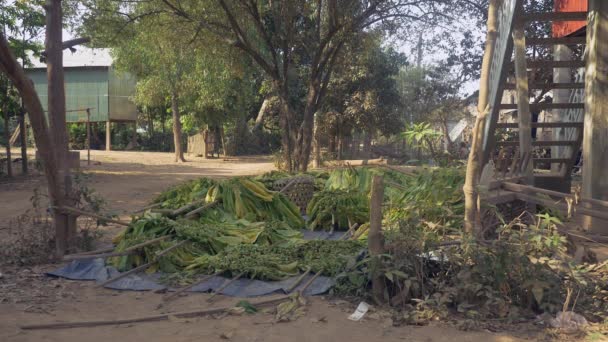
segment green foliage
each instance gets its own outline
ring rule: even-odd
[[[333,230],[337,228],[347,229],[352,225],[356,223],[361,224],[369,221],[369,200],[366,194],[352,191],[334,190],[324,190],[319,192],[315,193],[307,208],[307,213],[309,217],[308,228],[312,230],[320,228]]]
[[[303,227],[304,223],[300,215],[299,210],[286,196],[277,192],[272,192],[265,188],[263,184],[254,180],[247,178],[234,178],[221,181],[210,187],[206,197],[208,202],[221,201],[223,209],[228,213],[235,215],[238,218],[244,218],[253,221],[269,221],[276,220],[285,222],[289,227],[296,228]]]
[[[185,205],[193,202],[196,200],[204,200],[210,187],[216,184],[216,181],[208,178],[201,178],[196,180],[190,181],[167,190],[160,194],[152,203],[161,203],[161,208],[172,209],[176,209]]]
[[[386,213],[385,217],[389,226],[391,222],[406,221],[416,221],[432,230],[440,230],[444,232],[460,232],[463,224],[464,206],[464,197],[462,191],[462,187],[464,183],[464,170],[460,168],[440,168],[436,169],[426,170],[405,179],[403,186],[395,196],[398,196]]]

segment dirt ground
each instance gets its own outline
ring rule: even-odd
[[[347,316],[354,310],[354,304],[325,298],[311,298],[306,315],[293,322],[272,324],[272,314],[260,313],[254,315],[181,319],[170,319],[169,321],[74,329],[23,331],[19,325],[52,322],[128,318],[171,312],[197,310],[236,303],[239,299],[222,297],[211,304],[206,302],[207,294],[192,294],[174,301],[162,311],[157,309],[163,294],[144,292],[122,292],[97,288],[93,282],[78,282],[47,277],[43,273],[59,265],[43,265],[35,267],[0,267],[0,341],[144,341],[354,341],[502,341],[536,340],[544,335],[541,331],[512,326],[508,332],[496,333],[490,328],[472,332],[464,331],[446,323],[438,323],[423,327],[407,326],[394,327],[390,319],[379,314],[371,314],[360,322],[348,321]],[[169,153],[92,151],[92,165],[81,162],[82,171],[91,176],[88,184],[107,200],[107,210],[127,218],[129,213],[141,208],[167,187],[191,179],[204,176],[215,177],[256,174],[272,170],[274,166],[268,157],[254,157],[238,158],[227,161],[190,158],[188,163],[173,164],[173,155]],[[30,201],[35,188],[45,189],[43,176],[30,176],[0,181],[0,238],[4,238],[13,219],[31,206]],[[108,227],[105,239],[117,231],[118,227]]]

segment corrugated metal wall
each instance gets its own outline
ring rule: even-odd
[[[133,97],[135,91],[136,81],[134,77],[127,73],[118,73],[110,66],[109,73],[109,78],[108,82],[109,86],[109,100],[110,116],[111,120],[122,121],[133,121],[137,120],[137,109],[135,104],[131,100],[132,95]]]
[[[110,121],[135,121],[137,117],[137,109],[130,99],[134,92],[136,82],[129,74],[115,75],[112,70],[106,67],[76,67],[65,69],[66,111],[66,122],[86,122],[86,111],[71,112],[80,109],[91,108],[91,122],[112,120]],[[45,111],[47,110],[48,94],[46,69],[32,69],[26,71],[34,84]]]
[[[586,26],[587,25],[586,21],[571,21],[565,22],[562,21],[558,22],[553,22],[553,37],[563,37],[568,35]],[[555,12],[571,12],[588,11],[588,0],[555,0],[554,6]]]

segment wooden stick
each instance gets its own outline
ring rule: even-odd
[[[143,212],[150,209],[156,208],[162,205],[162,203],[154,203],[154,204],[144,207],[134,212],[134,213],[138,213]]]
[[[299,292],[302,294],[303,294],[308,287],[321,275],[323,271],[320,271],[316,273],[312,278],[308,280]]]
[[[115,256],[128,255],[132,252],[147,246],[171,238],[167,235],[134,245],[120,252],[114,252],[113,254],[114,248],[110,248],[109,251],[110,253],[106,253],[95,251],[99,254],[82,253],[78,254],[67,255],[62,259],[66,261],[80,259],[101,258],[105,258]],[[107,249],[99,251],[108,251]]]
[[[67,255],[63,257],[63,261],[68,261],[77,260],[88,259],[103,258],[103,259],[112,257],[129,255],[134,254],[135,254],[135,251],[131,251],[123,250],[125,251],[117,252],[104,253],[96,254],[74,255]]]
[[[350,236],[353,236],[356,230],[360,225],[357,223],[356,223],[348,228],[350,229],[342,235],[339,240],[348,240],[350,233]]]
[[[201,310],[194,311],[178,312],[149,316],[126,319],[110,320],[84,321],[74,322],[66,322],[42,324],[24,325],[19,328],[26,330],[55,329],[61,329],[83,327],[90,327],[112,325],[146,322],[162,321],[167,320],[171,317],[184,318],[189,318],[209,315],[228,311],[234,307],[231,306],[229,307],[225,307]],[[280,297],[261,301],[256,303],[251,304],[258,307],[277,304],[291,299],[291,297],[285,295]]]
[[[67,206],[63,206],[59,207],[53,207],[53,208],[63,212],[71,213],[89,217],[96,218],[103,221],[117,224],[125,226],[129,226],[131,224],[130,223],[106,217],[93,213],[85,211],[75,208]]]
[[[215,273],[214,274],[205,276],[199,280],[187,286],[182,288],[167,296],[163,298],[163,301],[169,301],[177,297],[181,294],[198,285],[222,273],[222,271],[219,271]]]
[[[305,273],[304,272],[301,276],[297,278],[293,284],[287,289],[287,293],[291,293],[302,281],[311,271],[311,269],[309,266]]]
[[[185,205],[177,209],[172,211],[171,214],[173,216],[177,216],[185,213],[189,211],[193,208],[201,204],[202,204],[206,203],[204,199],[200,199]]]
[[[169,215],[173,213],[173,210],[171,209],[152,209],[151,212],[156,213],[163,215]]]
[[[366,225],[357,235],[357,233],[350,238],[350,240],[356,240],[361,236],[369,229],[369,225]]]
[[[115,247],[110,247],[106,248],[90,251],[83,252],[70,254],[65,256],[65,257],[76,256],[93,255],[111,252],[114,251]]]
[[[186,240],[184,240],[158,253],[153,260],[145,264],[139,266],[133,269],[126,272],[122,273],[115,277],[107,280],[98,285],[98,287],[104,287],[104,286],[114,282],[127,276],[138,272],[146,269],[158,261],[158,259],[166,254],[190,241]]]
[[[201,212],[219,203],[218,202],[216,199],[215,201],[214,201],[203,206],[199,208],[189,212],[184,216],[187,218],[188,218],[200,213]]]
[[[231,284],[242,277],[246,272],[241,272],[241,273],[237,275],[233,278],[229,280],[226,282],[211,295],[207,300],[207,302],[211,302],[214,297],[219,294]]]

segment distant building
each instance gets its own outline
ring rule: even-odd
[[[135,92],[136,79],[128,73],[118,73],[112,66],[112,59],[109,53],[109,49],[78,48],[77,52],[64,51],[64,69],[66,100],[66,119],[68,123],[87,122],[86,108],[90,108],[90,122],[106,122],[106,149],[110,148],[110,132],[111,122],[121,122],[136,123],[138,112],[136,106],[131,99]],[[35,58],[31,58],[33,66],[26,70],[26,74],[33,81],[44,110],[47,111],[48,97],[48,87],[46,69],[46,65]]]

